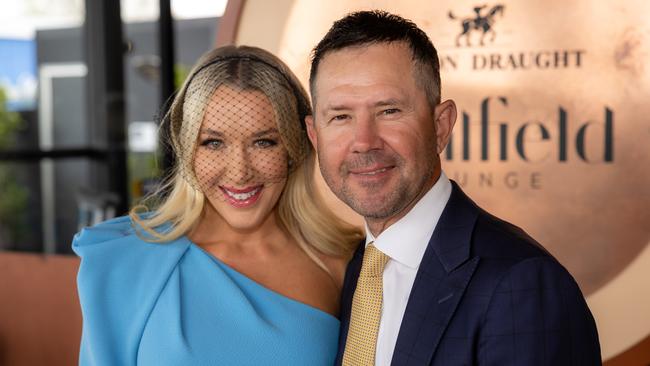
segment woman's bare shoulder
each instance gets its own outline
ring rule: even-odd
[[[321,255],[320,258],[328,269],[336,285],[339,289],[342,288],[343,283],[348,262],[349,262],[350,258],[344,257],[329,256],[325,255]]]

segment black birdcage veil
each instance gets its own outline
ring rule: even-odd
[[[174,103],[168,116],[170,137],[175,156],[176,172],[181,175],[195,188],[207,194],[217,192],[226,199],[243,202],[254,196],[262,186],[286,181],[289,174],[302,163],[309,149],[305,130],[301,121],[302,115],[294,86],[280,70],[264,61],[249,57],[224,57],[210,62],[193,72]]]

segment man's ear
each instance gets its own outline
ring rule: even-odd
[[[317,135],[315,125],[315,121],[312,115],[307,115],[305,118],[305,122],[309,139],[311,142],[315,150],[317,151]]]
[[[457,111],[455,103],[453,100],[447,100],[437,105],[434,111],[436,140],[436,145],[437,155],[441,154],[449,141],[457,116]]]

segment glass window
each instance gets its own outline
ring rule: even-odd
[[[53,253],[69,253],[72,236],[81,228],[124,213],[115,209],[123,199],[129,206],[157,187],[163,173],[158,135],[158,117],[162,103],[160,80],[159,23],[159,0],[124,0],[120,3],[125,54],[113,53],[100,62],[123,62],[124,91],[124,123],[127,172],[123,178],[128,190],[125,200],[106,188],[106,182],[113,176],[107,164],[108,147],[106,133],[108,126],[89,117],[93,108],[91,95],[102,90],[89,90],[93,72],[86,61],[84,23],[86,12],[84,0],[32,0],[14,1],[0,0],[0,72],[0,250],[20,250]],[[174,81],[178,87],[198,57],[214,45],[218,20],[225,8],[226,1],[186,1],[171,1],[175,44]]]

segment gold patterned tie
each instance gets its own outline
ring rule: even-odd
[[[365,249],[361,270],[353,298],[351,316],[343,359],[343,366],[375,366],[375,352],[381,314],[383,285],[383,271],[389,257],[377,249],[371,242]]]

